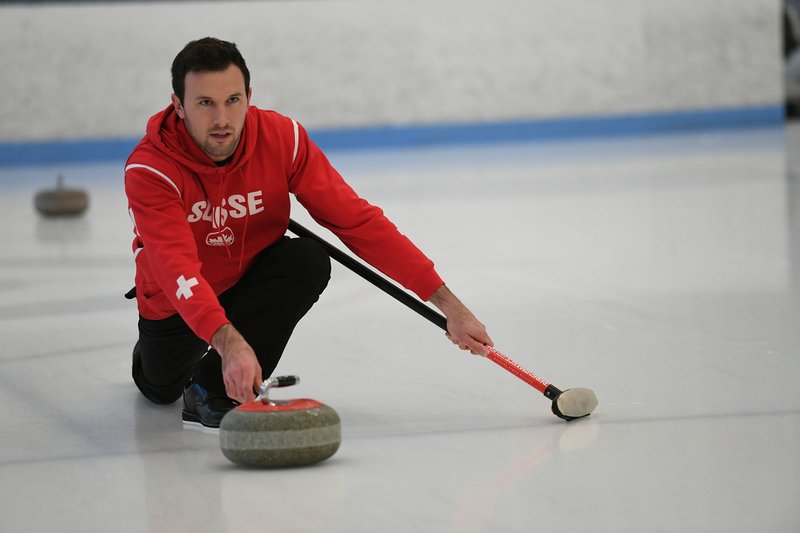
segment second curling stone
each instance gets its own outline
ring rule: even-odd
[[[298,376],[280,376],[263,381],[259,396],[256,400],[242,404],[226,414],[220,423],[220,444],[223,454],[235,464],[256,467],[284,467],[308,465],[322,461],[332,456],[339,448],[341,441],[341,424],[339,416],[333,408],[313,399],[269,400],[268,392],[271,388],[295,385],[299,380]]]
[[[48,217],[75,216],[83,214],[87,209],[89,205],[89,198],[88,193],[84,190],[65,187],[63,175],[59,175],[57,179],[57,184],[55,188],[41,190],[34,196],[34,206],[39,213]]]

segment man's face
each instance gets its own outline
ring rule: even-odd
[[[182,105],[176,94],[172,94],[172,101],[180,118],[184,119],[187,129],[194,140],[213,161],[223,161],[234,153],[240,139],[250,98],[250,91],[245,86],[243,74],[237,66],[231,64],[225,71],[188,72],[185,78],[185,91]]]

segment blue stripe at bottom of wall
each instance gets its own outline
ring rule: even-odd
[[[616,116],[566,118],[455,124],[357,127],[350,128],[310,130],[310,136],[324,151],[343,150],[408,148],[478,143],[562,140],[598,137],[618,137],[761,127],[777,127],[784,122],[784,108],[780,105],[717,109]],[[139,139],[62,140],[61,141],[0,143],[0,166],[23,166],[125,160]]]

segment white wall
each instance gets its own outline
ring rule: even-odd
[[[196,2],[15,6],[0,8],[0,141],[140,136],[147,117],[167,104],[170,91],[169,67],[174,56],[187,41],[209,34],[237,42],[253,74],[254,103],[292,115],[309,127],[479,121],[777,104],[782,101],[779,19],[780,0],[495,0],[379,1],[357,0],[308,0],[296,1]]]

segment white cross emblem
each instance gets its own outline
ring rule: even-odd
[[[179,300],[182,297],[188,300],[190,298],[193,296],[193,291],[190,289],[194,286],[198,285],[199,283],[195,277],[193,277],[188,280],[184,277],[186,276],[182,275],[177,279],[178,289],[176,292],[176,296]]]

